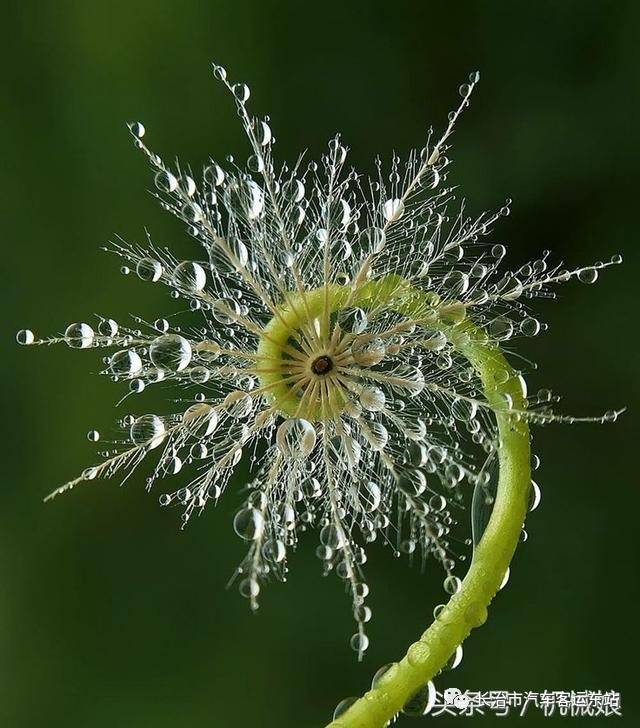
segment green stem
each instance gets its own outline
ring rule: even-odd
[[[506,410],[523,410],[526,405],[520,380],[499,349],[483,331],[466,318],[456,325],[435,318],[432,326],[446,335],[453,347],[469,361],[481,380],[486,401],[495,409],[498,432],[499,479],[492,514],[481,539],[474,551],[470,566],[458,592],[453,595],[434,621],[416,642],[411,645],[402,659],[386,671],[373,688],[326,728],[383,728],[411,697],[441,670],[473,628],[483,625],[487,617],[487,608],[498,590],[508,568],[518,543],[527,510],[530,487],[530,459],[529,430],[527,422]],[[390,275],[365,284],[354,297],[345,286],[331,286],[329,299],[332,310],[340,309],[346,302],[366,308],[375,308],[381,304],[413,318],[434,310],[428,294],[413,288],[399,277]],[[263,353],[270,356],[280,356],[272,341],[287,342],[290,333],[283,322],[274,319],[268,326],[272,342],[260,342]],[[321,294],[322,288],[307,294],[308,310],[315,316],[324,304]],[[294,303],[295,310],[282,309],[286,324],[296,328],[299,307]],[[507,405],[505,395],[511,398],[511,406]]]

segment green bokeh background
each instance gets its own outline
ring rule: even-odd
[[[231,488],[223,503],[180,532],[177,511],[160,509],[137,475],[120,491],[115,483],[93,483],[45,507],[41,497],[92,461],[95,449],[84,436],[91,427],[109,433],[120,388],[93,374],[101,366],[97,352],[18,348],[14,331],[27,325],[43,336],[97,311],[123,320],[131,312],[152,319],[175,308],[164,291],[119,274],[117,261],[97,249],[115,233],[141,240],[145,224],[156,239],[188,257],[193,244],[148,196],[149,172],[130,142],[124,121],[144,120],[149,145],[169,159],[176,155],[198,167],[209,156],[247,153],[231,101],[211,77],[209,62],[215,58],[252,87],[252,110],[271,115],[280,157],[292,160],[305,146],[315,157],[335,131],[341,130],[357,167],[371,169],[373,156],[421,144],[428,124],[441,128],[469,71],[482,72],[481,85],[455,136],[453,181],[461,185],[475,213],[513,197],[512,215],[499,224],[514,266],[547,248],[574,266],[622,253],[626,264],[606,272],[594,287],[572,284],[559,289],[559,301],[538,305],[551,326],[548,333],[518,347],[541,364],[529,377],[531,390],[544,385],[566,394],[563,410],[584,415],[627,404],[631,409],[617,425],[552,426],[535,432],[544,502],[528,523],[530,538],[516,556],[509,585],[494,602],[488,623],[467,641],[462,665],[437,684],[465,689],[621,690],[626,721],[638,720],[638,473],[637,464],[638,122],[640,5],[632,2],[322,2],[97,2],[79,1],[2,3],[0,225],[3,256],[2,308],[2,486],[0,492],[0,726],[8,728],[187,728],[239,726],[290,728],[323,726],[340,698],[363,692],[377,667],[398,657],[428,621],[441,595],[438,570],[423,575],[376,545],[367,566],[374,617],[366,659],[359,665],[347,644],[352,630],[349,603],[336,578],[321,579],[311,536],[292,560],[289,582],[266,588],[259,615],[252,615],[236,590],[223,588],[244,550],[230,524],[241,495]],[[155,392],[134,407],[151,411],[160,406]],[[426,724],[402,717],[398,726]],[[547,723],[538,713],[526,725]]]

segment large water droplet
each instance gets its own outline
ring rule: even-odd
[[[163,421],[157,416],[152,414],[148,414],[137,418],[130,427],[130,436],[133,443],[139,446],[144,445],[149,449],[153,449],[159,446],[162,442],[165,436],[166,431]]]
[[[150,350],[150,358],[154,365],[160,369],[166,371],[180,371],[184,369],[189,365],[192,355],[191,347],[188,341],[182,336],[175,334],[166,334],[157,338],[151,343]]]
[[[92,345],[94,337],[94,332],[91,326],[85,323],[72,323],[66,329],[64,335],[65,340],[68,345],[73,348],[86,348]]]
[[[382,410],[385,406],[386,400],[385,393],[378,387],[372,386],[370,387],[362,387],[359,394],[359,401],[364,409],[373,412]]]
[[[304,419],[299,418],[285,420],[278,428],[276,438],[277,445],[281,453],[286,457],[297,459],[305,459],[312,451],[316,442],[316,434],[315,429],[311,423]]]
[[[34,335],[32,331],[28,329],[23,329],[18,331],[16,335],[16,340],[19,344],[24,345],[28,345],[33,344],[35,339]]]
[[[378,227],[371,227],[362,231],[359,236],[359,242],[364,250],[379,253],[384,249],[386,242],[386,236],[384,231]]]
[[[188,291],[199,291],[205,288],[206,282],[206,274],[204,269],[199,263],[192,261],[186,261],[179,264],[174,271],[174,276],[178,285]]]
[[[178,180],[172,173],[166,170],[160,170],[155,177],[155,186],[161,191],[167,193],[171,193],[178,189]]]
[[[110,369],[113,374],[120,376],[131,376],[136,374],[142,369],[143,365],[141,358],[134,350],[126,350],[115,353],[112,357],[109,362]]]
[[[394,198],[386,201],[383,206],[383,217],[389,222],[393,222],[399,219],[404,214],[404,202],[398,198]]]
[[[161,277],[163,272],[163,268],[161,264],[158,260],[149,257],[145,257],[138,262],[136,268],[136,273],[141,279],[152,282],[157,282]]]
[[[404,705],[401,712],[405,715],[414,717],[418,717],[426,715],[430,713],[436,701],[436,689],[433,682],[429,681],[427,684],[414,693]]]
[[[351,354],[356,364],[369,367],[378,364],[384,357],[386,353],[386,349],[382,340],[373,338],[369,335],[364,334],[356,337],[353,341],[351,347]]]
[[[264,528],[264,519],[260,511],[253,507],[248,507],[237,512],[233,521],[233,526],[237,535],[244,540],[251,541],[260,537]]]

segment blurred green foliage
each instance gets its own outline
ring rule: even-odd
[[[95,448],[84,437],[91,427],[109,433],[119,389],[91,373],[101,366],[96,352],[19,349],[13,342],[14,331],[27,325],[43,336],[97,312],[124,319],[130,312],[153,318],[172,309],[165,292],[117,274],[118,262],[97,249],[115,233],[142,240],[144,227],[185,256],[193,244],[145,193],[151,182],[143,159],[133,149],[124,121],[142,119],[151,148],[199,166],[207,156],[247,153],[231,101],[213,80],[209,64],[214,58],[251,86],[253,111],[271,114],[280,157],[291,160],[306,146],[316,156],[335,130],[342,131],[356,166],[371,170],[373,156],[421,144],[428,123],[440,129],[466,75],[477,68],[483,73],[480,86],[455,135],[453,182],[460,183],[475,213],[513,197],[513,214],[499,226],[515,265],[547,248],[574,266],[622,252],[626,265],[606,272],[594,288],[572,284],[560,289],[560,301],[539,305],[552,328],[520,351],[542,364],[529,375],[530,387],[548,386],[566,395],[564,410],[581,415],[627,404],[632,409],[617,425],[552,426],[535,433],[544,503],[529,521],[530,538],[516,556],[509,587],[496,598],[487,625],[470,637],[462,666],[438,683],[468,689],[620,689],[627,721],[638,718],[637,568],[638,470],[634,455],[638,432],[637,233],[639,10],[634,2],[322,2],[89,2],[3,2],[0,200],[3,259],[3,472],[0,507],[0,727],[154,728],[247,726],[304,728],[323,725],[341,698],[364,691],[375,668],[398,657],[430,619],[431,609],[442,596],[437,569],[422,575],[381,547],[372,548],[367,568],[374,611],[370,649],[360,665],[349,648],[350,606],[336,578],[320,579],[312,534],[292,561],[289,583],[267,588],[257,617],[226,582],[244,550],[230,527],[239,492],[180,532],[177,512],[160,509],[138,473],[120,493],[116,483],[95,482],[46,507],[40,501],[47,492],[92,462]],[[137,407],[153,411],[159,396],[151,394]],[[527,725],[547,724],[539,713]]]

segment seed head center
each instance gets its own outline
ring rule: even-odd
[[[326,375],[332,370],[334,365],[331,357],[326,355],[322,355],[317,358],[312,362],[311,367],[312,371],[317,375]]]

